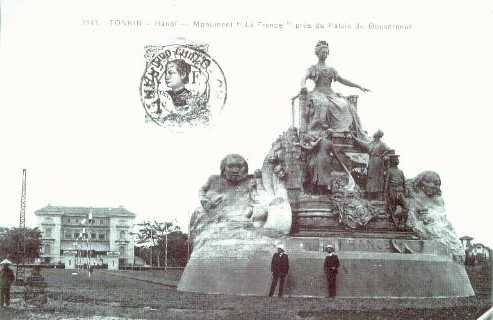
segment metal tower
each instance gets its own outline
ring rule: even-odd
[[[23,235],[21,246],[18,251],[20,251],[18,256],[21,257],[17,262],[16,275],[16,284],[23,284],[25,279],[25,266],[26,242],[25,216],[26,200],[26,169],[23,169],[22,174],[22,187],[20,209],[20,213],[19,228]]]
[[[25,228],[25,217],[26,197],[26,169],[23,169],[22,176],[22,191],[21,195],[20,214],[20,222],[19,227],[21,228]]]

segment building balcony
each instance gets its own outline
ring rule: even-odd
[[[61,225],[62,229],[65,228],[80,228],[84,227],[88,228],[107,229],[109,230],[111,226],[107,225],[91,224],[73,223],[71,224],[63,224]]]
[[[101,240],[99,239],[85,239],[79,240],[68,238],[64,238],[66,239],[60,239],[60,241],[67,242],[76,242],[80,243],[95,242],[103,243],[105,242],[109,243],[111,241],[108,239]]]

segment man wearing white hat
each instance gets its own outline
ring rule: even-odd
[[[272,280],[269,296],[271,296],[274,294],[278,281],[280,280],[279,288],[279,292],[278,296],[282,298],[285,278],[288,273],[289,269],[289,264],[288,255],[284,252],[284,248],[282,244],[278,244],[277,247],[278,252],[273,255],[271,264]]]
[[[9,267],[10,264],[12,264],[8,259],[4,259],[1,263],[0,261],[1,268],[0,273],[0,301],[1,307],[8,306],[9,306],[10,302],[10,287],[15,278],[13,272]]]

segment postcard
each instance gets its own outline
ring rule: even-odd
[[[2,160],[0,186],[3,213],[1,260],[8,259],[15,276],[27,283],[32,270],[41,265],[44,302],[33,310],[23,297],[36,286],[12,285],[11,307],[0,310],[0,318],[57,316],[61,319],[236,319],[334,319],[345,316],[352,319],[417,319],[440,319],[444,309],[457,311],[457,318],[477,319],[491,307],[491,216],[488,203],[492,181],[490,137],[491,100],[493,5],[486,1],[375,1],[243,2],[151,0],[119,2],[115,1],[5,0],[1,2],[0,55]],[[15,230],[35,230],[32,252],[18,241],[8,242]],[[335,255],[339,260],[334,274],[324,259]],[[268,298],[269,289],[278,286],[283,299]],[[289,255],[289,273],[282,265]]]

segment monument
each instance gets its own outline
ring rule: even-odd
[[[357,96],[345,97],[332,90],[332,83],[336,82],[368,92],[369,90],[343,78],[336,70],[325,63],[329,50],[326,41],[318,41],[315,50],[319,62],[310,67],[302,82],[300,94],[294,98],[299,100],[299,124],[294,124],[295,110],[293,103],[293,125],[278,137],[266,156],[261,169],[249,175],[247,162],[239,155],[233,154],[225,157],[220,166],[220,175],[212,175],[200,190],[201,205],[192,215],[190,234],[193,246],[192,254],[177,288],[183,291],[245,295],[267,295],[270,284],[270,259],[277,244],[283,244],[290,256],[290,267],[285,291],[287,295],[325,297],[327,292],[323,264],[325,256],[323,249],[329,244],[335,247],[341,263],[337,280],[338,297],[466,297],[474,294],[463,264],[465,254],[460,241],[447,218],[440,189],[441,181],[438,173],[427,171],[407,181],[404,172],[399,169],[399,157],[395,148],[388,147],[382,140],[383,132],[379,129],[370,140],[363,128],[357,112]],[[316,84],[311,93],[305,88],[308,78]]]

